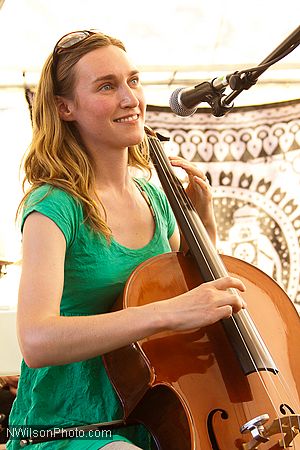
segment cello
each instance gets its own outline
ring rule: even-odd
[[[286,293],[275,281],[259,269],[236,258],[218,254],[193,206],[190,202],[180,182],[173,172],[161,143],[162,137],[146,127],[151,159],[189,249],[186,253],[172,252],[153,257],[137,267],[128,279],[122,296],[116,304],[115,309],[139,306],[177,296],[205,282],[229,275],[240,278],[246,286],[246,292],[242,294],[248,307],[208,327],[186,332],[161,332],[103,356],[108,375],[122,403],[124,414],[124,423],[143,423],[151,434],[158,450],[277,450],[290,448],[300,450],[300,354],[298,350],[300,339],[299,315]],[[234,290],[235,296],[241,294]]]

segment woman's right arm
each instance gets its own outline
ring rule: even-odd
[[[237,279],[228,277],[204,284],[182,295],[162,301],[109,313],[90,316],[60,316],[60,304],[63,290],[66,244],[64,236],[58,226],[49,218],[37,212],[33,212],[26,219],[23,230],[23,249],[22,272],[19,291],[18,318],[18,331],[21,350],[26,363],[31,367],[39,367],[64,364],[91,358],[122,347],[145,337],[164,330],[186,330],[205,326],[231,314],[244,306],[241,300],[226,289],[231,288],[244,289],[243,284]]]

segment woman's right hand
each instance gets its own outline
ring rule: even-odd
[[[246,307],[246,303],[240,295],[231,290],[235,289],[242,292],[246,290],[245,286],[239,279],[228,276],[209,282],[204,283],[197,287],[185,293],[164,301],[163,309],[166,308],[165,317],[167,321],[167,328],[176,331],[185,331],[197,328],[201,328],[212,324],[218,321],[229,317],[241,309]]]

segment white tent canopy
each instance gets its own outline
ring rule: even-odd
[[[179,85],[193,84],[258,64],[276,48],[288,36],[299,26],[299,0],[287,0],[281,2],[254,0],[250,2],[216,0],[212,1],[190,0],[152,0],[148,2],[140,0],[106,2],[99,0],[5,0],[0,13],[0,37],[1,41],[0,76],[0,86],[21,86],[24,81],[22,74],[26,72],[26,81],[30,84],[36,84],[43,62],[60,36],[72,30],[95,28],[122,39],[133,59],[143,72],[143,79],[148,97],[148,103],[167,105],[170,93]],[[237,99],[236,105],[276,102],[299,97],[300,67],[300,45],[296,50],[266,71],[259,79],[259,83]]]
[[[287,0],[279,3],[272,0],[254,0],[250,2],[215,0],[154,0],[150,2],[133,0],[126,2],[122,0],[107,1],[95,0],[0,0],[0,149],[0,190],[2,194],[0,200],[0,257],[13,261],[18,260],[19,242],[13,231],[15,211],[21,195],[19,176],[19,162],[31,139],[31,126],[29,113],[24,94],[24,72],[26,84],[33,86],[37,83],[43,63],[59,38],[68,31],[94,28],[113,35],[123,40],[133,60],[141,69],[148,105],[168,105],[170,95],[179,85],[191,85],[242,69],[257,65],[285,40],[299,25],[299,0]],[[300,68],[300,45],[289,55],[266,71],[255,86],[239,95],[234,102],[235,106],[259,103],[270,103],[299,98]]]
[[[0,260],[15,262],[20,258],[20,238],[18,229],[15,225],[15,212],[22,195],[19,173],[20,160],[31,139],[31,122],[24,94],[24,82],[30,86],[36,86],[43,63],[59,38],[68,31],[94,28],[113,35],[123,40],[133,60],[141,70],[148,103],[154,105],[167,105],[171,93],[179,86],[192,85],[259,64],[299,26],[299,0],[286,0],[282,3],[271,0],[253,0],[247,3],[236,0],[150,0],[111,1],[97,0],[0,0],[0,199]],[[257,84],[249,90],[242,93],[234,102],[236,106],[276,102],[299,98],[300,68],[300,45],[288,56],[267,70],[259,79]],[[15,304],[17,282],[12,273],[15,265],[11,264],[8,270],[10,274],[0,283],[0,300]]]

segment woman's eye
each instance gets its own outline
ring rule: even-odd
[[[139,79],[140,78],[136,77],[131,80],[131,84],[136,85],[140,84],[139,83]]]
[[[99,90],[103,91],[107,91],[113,88],[112,87],[110,84],[106,84],[104,85],[99,87]]]

